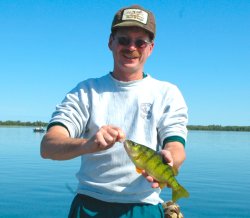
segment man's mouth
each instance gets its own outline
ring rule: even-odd
[[[140,55],[138,51],[134,51],[132,52],[128,51],[124,51],[123,54],[124,57],[128,59],[135,59],[140,57]]]

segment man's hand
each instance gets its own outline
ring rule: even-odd
[[[121,142],[125,139],[125,135],[123,131],[119,128],[111,125],[105,125],[107,126],[102,126],[91,139],[90,139],[85,143],[92,147],[91,150],[93,150],[93,152],[95,152],[108,149],[113,146],[117,141]]]

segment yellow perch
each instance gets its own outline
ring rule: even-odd
[[[124,146],[127,153],[130,158],[135,165],[138,173],[144,170],[148,173],[147,174],[151,176],[160,183],[160,186],[163,187],[167,184],[172,188],[172,201],[175,202],[180,198],[185,197],[189,197],[189,194],[187,190],[178,183],[175,177],[177,173],[175,171],[170,165],[164,163],[162,159],[162,156],[152,149],[149,148],[145,146],[134,142],[130,140],[125,140],[124,142]]]

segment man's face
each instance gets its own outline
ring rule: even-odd
[[[143,73],[143,67],[147,59],[152,52],[154,45],[154,43],[150,41],[149,35],[141,28],[132,27],[126,28],[125,27],[117,30],[116,34],[112,37],[111,35],[109,42],[109,47],[113,54],[114,62],[114,71],[118,73]]]

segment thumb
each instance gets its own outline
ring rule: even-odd
[[[118,134],[117,141],[122,142],[124,142],[126,137],[125,134],[122,130],[118,130]]]

